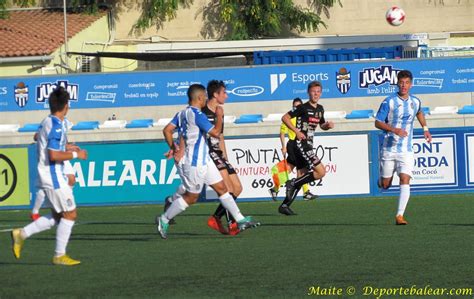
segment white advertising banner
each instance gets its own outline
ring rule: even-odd
[[[369,172],[368,136],[364,134],[344,135],[318,136],[314,137],[316,151],[326,168],[327,175],[319,182],[310,187],[313,194],[325,195],[366,194],[370,193]],[[282,159],[281,146],[279,138],[265,138],[236,139],[226,139],[226,145],[229,162],[235,167],[243,186],[243,191],[239,198],[270,198],[268,190],[273,185],[271,177],[271,168]],[[285,196],[285,188],[281,187],[279,196]],[[215,198],[215,193],[208,192],[208,198]],[[296,176],[291,173],[291,177]]]
[[[469,186],[473,186],[474,184],[474,135],[466,135],[466,148],[465,152],[466,154],[466,158],[465,160],[467,165],[466,169],[467,173],[466,179],[467,177],[467,185]]]
[[[440,187],[450,185],[457,185],[457,180],[456,176],[457,170],[455,151],[456,139],[454,134],[452,135],[433,135],[432,143],[427,143],[422,136],[416,136],[413,140],[413,148],[415,161],[412,175],[413,179],[410,183],[412,187],[429,185],[435,187]],[[398,185],[399,181],[397,175],[394,175],[393,185]]]

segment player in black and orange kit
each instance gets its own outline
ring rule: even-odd
[[[323,106],[318,104],[320,98],[322,93],[322,84],[316,80],[308,84],[308,90],[309,101],[304,104],[300,105],[294,110],[287,113],[281,118],[285,125],[296,134],[296,142],[293,143],[293,148],[287,151],[293,150],[295,159],[294,164],[298,170],[308,170],[307,173],[295,179],[289,180],[286,184],[286,195],[285,199],[279,208],[279,212],[286,215],[295,215],[290,207],[301,187],[305,184],[320,179],[325,176],[326,172],[324,166],[316,155],[313,145],[313,139],[314,133],[318,125],[324,130],[328,130],[334,128],[334,122],[324,120],[324,110]],[[295,125],[291,122],[292,117],[297,119]]]
[[[207,141],[209,148],[209,155],[219,170],[230,194],[236,199],[242,193],[242,185],[235,170],[228,161],[223,133],[224,127],[218,139],[209,135],[207,137]],[[201,111],[207,116],[209,121],[213,124],[215,124],[216,118],[215,111],[217,106],[223,105],[228,97],[226,90],[226,87],[223,81],[212,80],[209,81],[207,86],[208,100],[206,105]],[[230,216],[224,207],[220,204],[213,215],[209,217],[208,222],[209,227],[218,231],[223,234],[236,235],[239,231],[234,219],[229,219]],[[226,214],[227,222],[227,226],[222,225],[221,219]]]

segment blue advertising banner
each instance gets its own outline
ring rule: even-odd
[[[70,92],[72,108],[105,108],[139,106],[178,105],[186,103],[186,90],[193,83],[207,84],[212,78],[226,81],[229,95],[228,102],[241,102],[287,100],[296,97],[306,98],[306,89],[309,82],[316,80],[323,82],[324,98],[343,98],[373,96],[384,96],[396,92],[397,74],[402,69],[411,70],[414,76],[413,94],[465,92],[474,92],[474,58],[437,58],[439,59],[395,60],[382,60],[370,62],[344,62],[321,64],[280,65],[177,71],[112,73],[4,78],[0,79],[0,111],[18,111],[48,109],[48,96],[58,86],[63,86]]]
[[[88,151],[88,160],[73,160],[72,165],[76,175],[76,184],[74,188],[74,192],[77,204],[81,205],[88,204],[99,204],[140,203],[148,202],[163,203],[164,196],[173,194],[180,183],[180,179],[172,160],[167,160],[163,154],[169,149],[165,142],[143,142],[141,143],[94,144],[80,145]]]

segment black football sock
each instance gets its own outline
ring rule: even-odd
[[[310,183],[314,181],[315,181],[315,179],[312,172],[309,172],[300,177],[295,179],[294,183],[295,187],[299,189],[300,188],[305,184]]]
[[[214,215],[215,217],[220,219],[221,218],[226,214],[226,210],[221,203],[217,208],[215,212],[214,211]]]
[[[295,188],[295,190],[291,197],[290,198],[286,197],[285,198],[282,203],[281,206],[287,205],[285,206],[289,207],[292,204],[296,197],[296,196],[300,190],[300,188]]]

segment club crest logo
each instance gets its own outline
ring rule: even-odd
[[[350,72],[348,72],[346,68],[342,67],[344,68],[340,68],[339,72],[336,72],[336,84],[338,89],[342,94],[346,94],[349,90],[351,86],[351,76]]]
[[[24,82],[20,82],[15,86],[14,87],[14,91],[15,101],[17,105],[21,108],[25,107],[28,101],[28,87]]]

